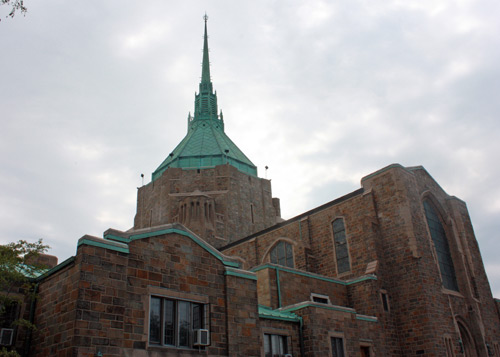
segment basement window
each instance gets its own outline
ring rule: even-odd
[[[311,294],[311,299],[313,302],[325,304],[331,304],[330,301],[329,296],[320,294],[312,293]]]

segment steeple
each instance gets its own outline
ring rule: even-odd
[[[208,16],[205,13],[204,19],[205,23],[204,32],[204,44],[203,48],[202,71],[201,81],[199,85],[199,93],[195,95],[195,107],[194,120],[218,120],[217,113],[217,98],[216,93],[213,92],[213,87],[210,76],[210,68],[208,42],[207,25]]]
[[[202,66],[202,77],[200,85],[200,93],[202,89],[202,84],[208,83],[211,87],[210,69],[209,56],[208,44],[207,25],[207,23],[208,17],[206,13],[204,17],[205,22],[204,35],[203,57]]]
[[[204,39],[201,81],[199,85],[199,93],[195,93],[195,108],[193,117],[190,112],[187,119],[188,131],[185,137],[152,174],[153,181],[160,177],[167,168],[198,169],[212,168],[218,165],[228,164],[249,175],[257,176],[257,168],[233,142],[224,132],[224,124],[222,110],[218,116],[217,95],[214,91],[210,76],[207,24],[208,17],[205,13]]]

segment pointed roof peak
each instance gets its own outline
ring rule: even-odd
[[[217,93],[213,91],[213,87],[210,76],[210,69],[208,49],[207,18],[206,12],[203,18],[205,22],[202,73],[202,78],[199,87],[199,93],[195,93],[195,109],[193,115],[188,114],[188,133],[172,152],[152,174],[153,181],[159,178],[167,168],[198,169],[212,168],[218,165],[228,164],[251,176],[257,176],[257,168],[224,132],[224,123],[222,110],[218,116]]]
[[[211,82],[210,73],[210,68],[209,55],[208,44],[207,23],[208,17],[206,13],[205,12],[204,18],[203,16],[205,22],[204,35],[203,59],[202,66],[202,74],[201,83],[209,83]]]

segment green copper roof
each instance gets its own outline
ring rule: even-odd
[[[167,168],[172,167],[187,169],[199,169],[208,168],[223,164],[229,164],[241,171],[257,177],[257,168],[232,141],[224,132],[224,124],[222,110],[218,116],[217,95],[213,90],[210,74],[207,28],[207,16],[205,15],[204,43],[201,81],[199,87],[199,93],[195,94],[195,105],[194,118],[189,113],[188,120],[188,133],[172,152],[152,174],[153,181],[160,177]]]

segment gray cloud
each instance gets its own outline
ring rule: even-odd
[[[28,2],[28,15],[0,21],[0,60],[0,149],[0,184],[0,242],[43,237],[62,260],[75,252],[77,239],[85,233],[99,235],[108,228],[128,229],[134,222],[136,187],[141,184],[140,173],[148,176],[185,135],[187,114],[191,110],[201,71],[202,14],[208,11],[213,80],[226,121],[226,132],[263,172],[267,164],[275,195],[281,198],[284,217],[290,217],[358,188],[361,177],[396,161],[406,166],[423,165],[448,193],[467,201],[495,296],[500,296],[500,275],[495,253],[498,249],[500,193],[497,183],[500,146],[499,101],[500,25],[496,18],[500,5],[492,0],[474,1],[389,1],[332,3],[324,1],[257,1],[245,3],[228,1],[172,3],[151,0],[148,5],[90,1],[84,3]]]

